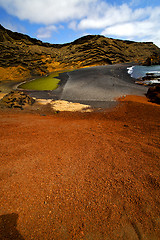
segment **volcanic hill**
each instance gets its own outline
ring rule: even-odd
[[[147,63],[152,61],[155,63],[159,62],[160,49],[151,42],[138,42],[117,40],[98,35],[90,35],[82,37],[70,43],[62,44],[54,44],[44,43],[41,41],[30,37],[26,35],[11,31],[6,29],[0,25],[0,53],[1,51],[0,60],[0,81],[7,80],[11,80],[20,81],[28,79],[34,76],[39,76],[47,74],[54,71],[58,71],[66,69],[74,69],[89,66],[120,63],[129,62]]]

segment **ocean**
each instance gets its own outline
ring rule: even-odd
[[[145,73],[154,73],[156,75],[160,75],[160,65],[147,66],[143,66],[138,65],[134,66],[127,68],[129,74],[131,74],[131,77],[138,79],[137,78],[143,77],[147,74]]]

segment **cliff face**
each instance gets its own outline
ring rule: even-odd
[[[71,69],[89,66],[109,64],[129,62],[135,62],[144,63],[152,56],[160,56],[160,49],[152,43],[141,43],[111,39],[98,35],[89,35],[76,40],[73,42],[65,44],[54,44],[44,43],[36,39],[30,38],[29,36],[18,33],[14,33],[11,31],[4,28],[0,25],[0,53],[1,51],[0,60],[0,80],[23,80],[35,76],[48,74],[50,72],[66,69]]]

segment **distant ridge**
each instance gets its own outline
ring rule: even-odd
[[[70,43],[60,44],[56,44],[44,43],[41,41],[23,34],[11,31],[6,29],[0,24],[0,49],[1,53],[0,58],[0,80],[21,80],[28,79],[32,77],[47,74],[51,72],[67,69],[73,69],[90,66],[131,62],[153,64],[159,63],[160,49],[156,45],[151,42],[138,42],[108,38],[100,35],[90,35],[84,36]]]

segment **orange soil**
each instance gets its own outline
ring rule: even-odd
[[[148,98],[143,96],[128,95],[125,97],[120,98],[117,100],[122,101],[127,101],[141,103],[153,106],[157,106],[157,107],[159,106],[155,103],[150,102]]]
[[[159,225],[160,221],[160,191],[160,106],[148,103],[143,97],[128,96],[115,109],[97,113],[70,113],[64,112],[53,115],[49,114],[43,115],[28,113],[21,111],[0,111],[0,184],[1,188],[0,195],[0,239],[73,239],[95,239],[146,239],[160,239]]]

